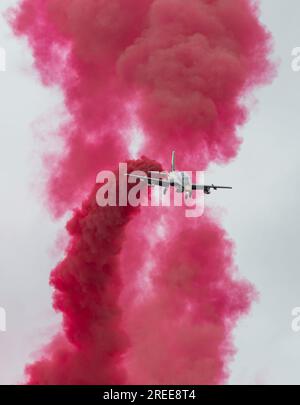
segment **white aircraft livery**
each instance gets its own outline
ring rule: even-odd
[[[187,173],[181,171],[177,171],[175,167],[175,150],[172,153],[172,157],[171,172],[151,172],[151,176],[142,176],[131,174],[126,174],[128,177],[137,178],[151,186],[159,186],[164,187],[164,193],[166,193],[169,187],[174,187],[178,193],[185,193],[186,197],[191,197],[193,190],[203,190],[205,194],[210,194],[211,190],[226,189],[232,189],[232,187],[225,186],[221,186],[198,184],[192,184],[190,177]]]

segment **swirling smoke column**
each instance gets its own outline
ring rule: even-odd
[[[69,117],[68,122],[62,124],[58,134],[64,144],[63,152],[46,158],[48,175],[46,193],[51,212],[58,217],[84,200],[67,225],[70,241],[63,261],[51,272],[51,284],[54,288],[54,308],[63,313],[63,329],[42,352],[38,360],[26,368],[27,383],[32,384],[121,384],[132,383],[157,384],[221,384],[228,376],[227,366],[234,353],[231,334],[237,319],[248,311],[255,294],[251,285],[237,277],[233,256],[233,245],[220,225],[206,214],[199,219],[188,219],[178,214],[175,222],[172,209],[99,208],[95,202],[95,176],[100,169],[117,168],[117,163],[129,159],[132,128],[138,128],[143,135],[142,153],[167,167],[172,149],[179,152],[183,167],[205,169],[210,162],[225,163],[236,156],[241,143],[236,130],[247,120],[247,112],[241,101],[253,88],[269,81],[274,73],[269,61],[270,37],[259,21],[257,2],[249,0],[22,0],[10,16],[15,35],[25,35],[34,54],[35,66],[44,85],[61,87]],[[160,168],[157,163],[145,158],[129,162],[130,170],[141,168],[146,171]]]

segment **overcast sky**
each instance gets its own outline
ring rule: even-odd
[[[233,192],[216,193],[210,197],[209,205],[221,215],[224,226],[236,244],[236,260],[241,275],[254,283],[260,294],[260,299],[253,307],[250,315],[244,318],[237,327],[235,334],[237,353],[235,360],[231,365],[230,383],[245,384],[300,384],[300,334],[291,330],[291,312],[294,307],[300,307],[300,253],[299,242],[300,228],[298,211],[300,199],[299,177],[300,173],[299,151],[300,147],[299,127],[300,121],[300,74],[291,70],[291,50],[300,45],[300,0],[262,0],[262,20],[272,32],[274,39],[274,58],[280,61],[278,76],[271,86],[256,92],[257,101],[247,125],[241,129],[241,135],[245,140],[238,158],[231,164],[225,167],[211,167],[206,179],[216,183],[233,184]],[[0,307],[5,307],[7,314],[7,333],[0,332],[0,384],[15,383],[22,380],[24,364],[29,361],[33,353],[47,342],[58,326],[59,316],[54,314],[51,305],[51,291],[48,285],[49,273],[59,258],[60,252],[55,250],[55,242],[62,232],[64,221],[53,222],[40,202],[33,182],[39,175],[39,155],[44,145],[37,135],[49,122],[49,115],[55,117],[62,103],[58,90],[43,88],[31,66],[32,58],[25,43],[13,37],[4,19],[0,17],[0,46],[5,47],[7,54],[7,72],[0,72],[0,183],[1,187],[0,234]],[[17,2],[12,0],[1,0],[0,12]]]

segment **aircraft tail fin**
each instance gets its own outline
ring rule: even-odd
[[[172,154],[172,161],[171,170],[172,172],[176,170],[175,167],[175,151],[173,151]]]

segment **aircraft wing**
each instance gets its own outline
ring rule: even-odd
[[[232,187],[224,186],[206,185],[202,185],[192,184],[192,190],[205,190],[203,191],[207,194],[210,194],[211,190],[226,189],[232,189]]]
[[[158,178],[149,177],[145,176],[141,176],[130,174],[125,174],[129,177],[135,178],[145,182],[149,185],[156,185],[164,187],[168,187],[170,186],[170,182],[167,180],[162,179]]]

